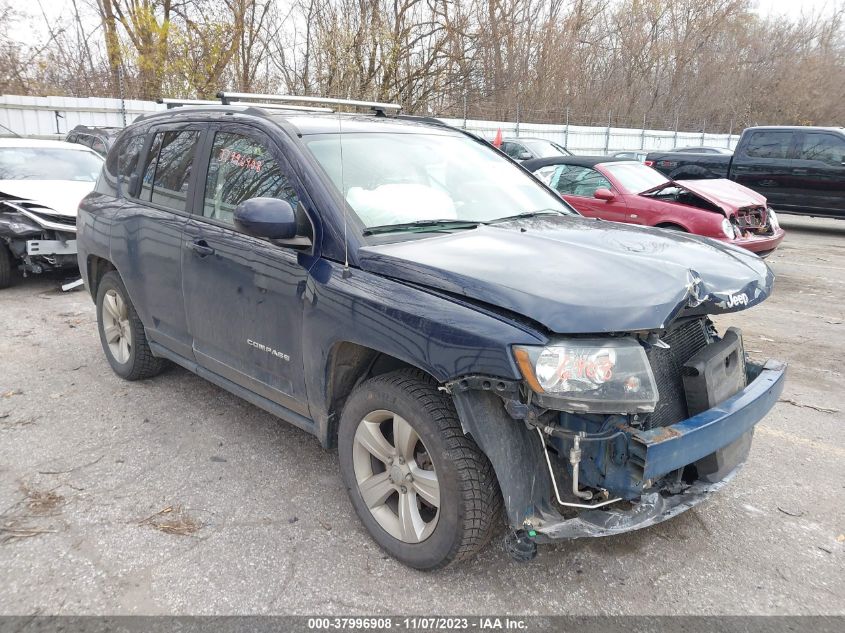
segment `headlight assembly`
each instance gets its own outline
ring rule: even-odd
[[[554,342],[545,347],[514,347],[514,354],[524,379],[536,394],[534,400],[542,406],[553,409],[597,413],[645,413],[653,411],[658,400],[658,391],[651,368],[642,345],[633,338],[608,338],[604,339],[569,339]]]
[[[735,234],[733,226],[728,219],[722,219],[721,226],[723,233],[727,238],[732,239],[735,237]]]
[[[769,206],[767,210],[768,215],[769,223],[773,231],[777,231],[779,228],[779,221],[775,212],[776,211]]]

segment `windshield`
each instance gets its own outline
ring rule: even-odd
[[[93,182],[97,180],[104,159],[91,152],[58,148],[0,147],[0,180],[63,180]]]
[[[565,203],[498,152],[466,137],[440,134],[388,133],[350,133],[342,135],[342,145],[337,134],[323,134],[305,138],[305,143],[365,227],[371,227],[433,221],[485,222],[518,215],[544,212],[574,214]]]
[[[544,140],[537,140],[533,139],[529,140],[523,139],[519,140],[525,145],[535,154],[537,158],[544,158],[565,155],[572,155],[566,149],[550,141]]]
[[[630,162],[620,163],[608,163],[603,166],[624,190],[630,193],[641,193],[668,182],[668,179],[661,173],[645,165],[638,163]]]

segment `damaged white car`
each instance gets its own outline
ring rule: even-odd
[[[57,141],[14,138],[0,139],[0,288],[8,286],[16,268],[25,276],[52,270],[76,267],[76,216],[79,201],[93,189],[100,172],[103,160],[96,152],[80,145]]]

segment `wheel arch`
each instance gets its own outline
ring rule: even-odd
[[[88,288],[93,300],[96,301],[99,284],[103,276],[108,272],[113,270],[118,271],[113,263],[107,259],[94,255],[88,255],[86,263],[86,268],[88,283]]]
[[[365,345],[349,341],[338,341],[332,347],[328,355],[325,371],[325,390],[323,401],[326,413],[326,423],[320,438],[325,447],[336,447],[339,421],[344,404],[355,387],[369,378],[404,368],[415,369],[420,371],[440,382],[432,373],[425,368],[403,360],[384,351]]]

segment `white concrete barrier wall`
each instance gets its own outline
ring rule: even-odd
[[[164,105],[149,101],[127,100],[121,104],[121,100],[106,98],[40,97],[1,95],[0,101],[0,136],[8,136],[13,132],[22,136],[45,138],[63,138],[75,125],[121,127],[132,122],[140,115],[165,109]],[[704,145],[734,149],[739,135],[616,128],[520,123],[517,129],[516,122],[467,120],[465,128],[491,141],[499,129],[505,137],[521,136],[545,138],[566,146],[575,154],[598,154],[622,150],[668,150],[680,145]],[[464,119],[441,118],[445,123],[464,128]]]

